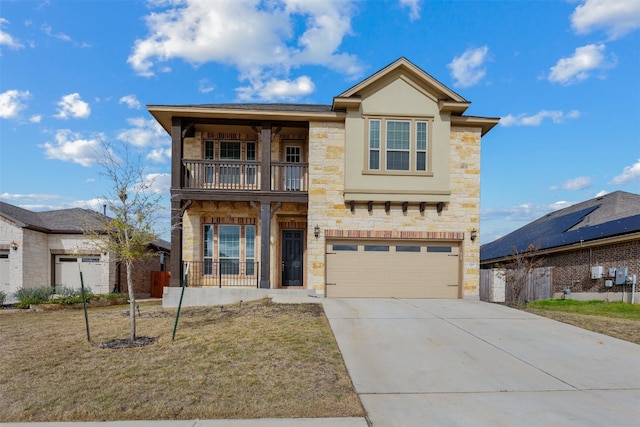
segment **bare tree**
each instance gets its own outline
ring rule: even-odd
[[[125,145],[117,154],[113,146],[103,142],[102,150],[97,156],[97,163],[101,168],[100,175],[110,183],[109,190],[103,197],[113,217],[106,221],[104,230],[98,232],[90,230],[84,231],[99,249],[109,254],[125,266],[130,307],[129,311],[131,321],[130,340],[132,344],[136,339],[136,309],[133,278],[134,262],[153,255],[148,246],[159,237],[154,228],[161,206],[161,196],[153,193],[150,189],[153,182],[145,179],[145,169],[139,156],[134,157]]]
[[[518,304],[522,292],[526,286],[530,276],[536,269],[543,266],[545,259],[538,255],[539,247],[529,244],[525,251],[519,252],[516,247],[512,247],[512,255],[510,259],[504,266],[506,270],[505,275],[506,284],[510,289],[508,304]]]

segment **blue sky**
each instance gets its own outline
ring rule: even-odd
[[[155,190],[168,196],[170,140],[146,111],[145,105],[241,102],[286,102],[331,104],[332,98],[403,55],[472,103],[466,114],[501,118],[501,122],[484,138],[482,147],[481,240],[485,244],[553,210],[617,190],[640,193],[640,1],[634,0],[505,1],[335,0],[283,0],[25,1],[0,0],[0,200],[33,210],[84,207],[100,210],[108,184],[101,178],[92,153],[100,142],[125,143],[143,158]],[[168,238],[168,212],[158,231]]]

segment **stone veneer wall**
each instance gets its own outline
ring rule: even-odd
[[[194,201],[192,205],[186,210],[183,219],[183,237],[182,248],[184,261],[202,261],[202,243],[203,225],[208,224],[229,224],[256,225],[255,248],[255,261],[260,262],[261,234],[259,213],[247,202],[203,201]],[[270,279],[272,288],[279,287],[281,227],[289,228],[292,226],[296,228],[303,227],[306,222],[305,218],[307,210],[305,205],[294,203],[283,203],[279,209],[275,212],[271,220],[270,252],[271,264],[271,274]],[[214,236],[214,250],[217,250],[217,236]]]
[[[331,123],[311,122],[309,133],[309,157],[310,171],[307,240],[307,266],[309,286],[319,294],[324,294],[325,282],[325,230],[353,230],[439,232],[461,233],[468,237],[472,229],[479,231],[480,159],[480,129],[456,128],[451,130],[450,184],[451,196],[443,211],[439,214],[434,205],[429,205],[423,214],[415,203],[404,213],[400,205],[392,205],[389,213],[385,212],[384,205],[374,204],[373,212],[369,212],[365,204],[357,204],[353,214],[344,199],[345,137],[344,123]],[[470,241],[467,237],[461,243],[463,297],[477,298],[479,291],[479,243]],[[313,235],[313,228],[317,225],[323,231],[317,240]],[[362,165],[348,165],[353,168]]]

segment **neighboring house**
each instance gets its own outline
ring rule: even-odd
[[[544,266],[553,267],[552,280],[552,292],[561,292],[568,288],[572,293],[583,292],[629,292],[632,287],[619,285],[628,276],[640,277],[640,195],[621,191],[617,191],[551,213],[505,236],[490,243],[482,245],[480,251],[482,269],[507,265],[514,252],[525,253],[529,245],[533,245],[535,254],[542,257]]]
[[[332,105],[270,104],[150,105],[147,109],[172,137],[172,179],[171,183],[172,233],[172,286],[179,286],[188,264],[190,285],[241,285],[265,288],[303,289],[330,297],[396,297],[449,298],[478,297],[479,247],[475,239],[479,225],[480,153],[481,137],[499,122],[497,118],[463,116],[470,103],[403,57],[334,98]]]
[[[90,210],[76,208],[41,212],[34,212],[0,201],[0,290],[11,296],[19,287],[29,288],[47,286],[57,288],[64,286],[76,288],[80,287],[80,270],[83,274],[83,282],[95,293],[109,293],[126,284],[124,269],[119,267],[110,254],[100,253],[90,239],[83,234],[83,228],[98,231],[103,229],[106,216]],[[149,271],[161,268],[158,255],[136,263],[135,293],[141,297],[150,296],[150,284]],[[156,253],[169,253],[171,245],[167,242],[157,241],[149,248]]]

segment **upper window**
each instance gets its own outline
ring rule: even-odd
[[[425,172],[429,170],[428,163],[428,139],[429,130],[428,121],[411,119],[369,119],[368,124],[368,170],[373,171],[383,170],[388,171]]]

